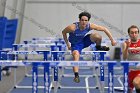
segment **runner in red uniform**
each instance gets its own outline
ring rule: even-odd
[[[124,60],[135,61],[140,61],[140,45],[139,32],[139,28],[137,26],[133,25],[132,26],[128,28],[128,34],[130,38],[131,39],[129,39],[123,43],[123,58]],[[136,90],[136,93],[140,93],[140,67],[136,67],[134,68],[130,68],[130,71],[128,76],[129,80],[129,93],[132,93],[134,86]]]

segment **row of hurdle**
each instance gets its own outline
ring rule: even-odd
[[[89,54],[93,55],[93,60],[91,61],[81,61],[77,62],[69,61],[64,60],[63,55],[66,53],[70,53],[69,51],[65,51],[66,46],[64,44],[63,40],[54,40],[53,44],[44,44],[45,41],[46,42],[52,42],[52,40],[50,41],[44,40],[39,40],[34,38],[33,41],[24,41],[24,44],[14,44],[13,46],[13,50],[11,51],[1,51],[0,55],[7,55],[7,59],[5,60],[1,60],[1,66],[25,66],[30,65],[34,66],[32,68],[32,93],[38,93],[38,74],[37,69],[38,65],[43,65],[44,69],[44,93],[50,93],[50,71],[49,71],[52,66],[54,70],[53,81],[54,83],[55,81],[56,87],[54,84],[55,89],[57,90],[57,84],[59,79],[58,70],[59,72],[59,67],[63,67],[68,66],[72,67],[75,66],[82,66],[88,67],[99,66],[100,68],[100,85],[99,90],[100,88],[101,93],[104,93],[104,86],[101,86],[103,82],[104,84],[104,65],[107,65],[108,67],[108,91],[109,93],[113,93],[114,90],[113,85],[113,70],[112,70],[114,66],[117,62],[109,62],[104,61],[104,57],[107,52],[105,51],[84,51],[81,53],[85,54]],[[43,55],[43,59],[42,61],[32,60],[29,61],[27,56],[31,54],[34,55],[38,55],[42,54]],[[42,50],[40,51],[36,49],[38,47],[47,47],[52,48],[49,50]],[[127,88],[128,84],[126,83],[127,79],[127,78],[124,78],[125,85],[124,86],[124,93],[127,93]],[[123,70],[127,70],[128,68],[129,63],[127,61],[126,64],[123,62],[122,63],[122,64],[125,69]],[[18,57],[19,55],[23,55],[25,56],[24,60],[21,61],[20,62]],[[19,51],[20,46],[21,47],[25,47],[23,51]],[[125,77],[128,75],[128,71],[124,71],[124,73]],[[13,56],[14,54],[14,59],[11,60],[10,58],[11,54]],[[31,47],[34,49],[31,52],[29,49],[27,49]],[[51,55],[51,60],[47,59],[50,58],[47,56]],[[38,42],[42,42],[43,44],[38,44]],[[95,58],[99,57],[98,58],[98,59]],[[58,92],[56,90],[56,93]]]

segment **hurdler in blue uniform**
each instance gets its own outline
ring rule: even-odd
[[[83,12],[79,14],[79,22],[76,22],[66,27],[62,32],[63,37],[69,50],[73,51],[72,52],[72,54],[74,61],[79,61],[80,54],[83,48],[85,48],[89,46],[93,43],[96,43],[96,49],[99,50],[108,51],[109,49],[109,47],[103,46],[101,46],[102,36],[98,34],[98,33],[94,31],[94,33],[88,34],[89,31],[92,30],[102,31],[105,32],[105,33],[109,38],[113,47],[114,46],[116,45],[116,41],[113,38],[111,34],[108,29],[102,26],[97,25],[92,23],[89,23],[89,21],[91,17],[90,13],[86,12]],[[74,81],[78,83],[79,81],[80,83],[79,75],[78,73],[79,69],[78,67],[73,67],[74,75],[75,73]],[[69,33],[69,38],[67,37],[67,33]]]
[[[85,29],[81,30],[80,30],[79,26],[79,22],[75,22],[77,23],[74,23],[76,27],[76,28],[74,32],[70,32],[69,35],[69,41],[71,44],[71,49],[72,51],[77,50],[79,51],[79,54],[83,48],[87,47],[92,43],[94,43],[90,41],[89,35],[85,36],[90,30],[90,24],[89,23],[87,24]]]

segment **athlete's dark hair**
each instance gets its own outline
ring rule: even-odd
[[[135,25],[133,25],[128,28],[128,33],[130,33],[130,29],[133,28],[137,28],[138,30],[138,34],[139,32],[139,28]]]
[[[91,16],[91,14],[85,11],[83,13],[82,11],[79,15],[79,19],[81,19],[82,16],[84,16],[88,17],[88,22],[90,20]]]

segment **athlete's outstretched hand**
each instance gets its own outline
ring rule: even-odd
[[[131,40],[129,38],[127,41],[125,41],[127,49],[130,45],[131,43]]]
[[[111,41],[112,46],[118,45],[116,44],[118,43],[114,40]]]

